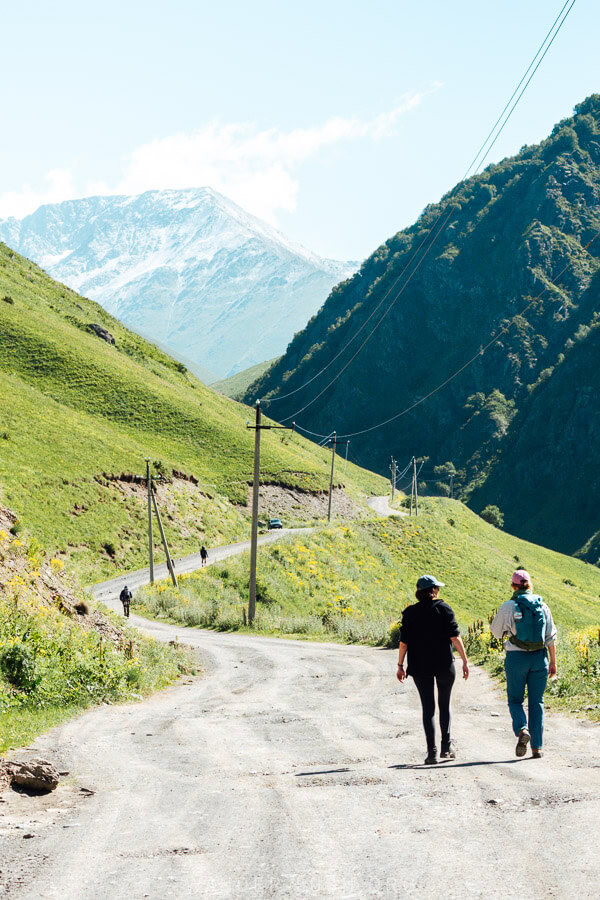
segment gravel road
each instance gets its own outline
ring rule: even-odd
[[[90,587],[90,591],[95,598],[121,611],[120,604],[114,604],[118,599],[122,589],[126,584],[132,592],[149,583],[150,579],[149,568],[144,568]],[[208,549],[209,555],[207,563],[210,565],[250,549],[250,541],[244,541]],[[201,557],[199,552],[174,560],[174,567],[177,575],[193,572],[201,568]],[[271,543],[286,535],[304,532],[312,532],[313,528],[300,528],[294,529],[282,528],[257,537],[259,546]],[[154,566],[154,573],[156,581],[170,577],[165,563],[161,563]]]
[[[382,517],[394,516],[399,517],[407,516],[408,514],[403,511],[395,509],[390,506],[388,495],[373,497],[367,500],[367,505]]]
[[[600,817],[599,726],[551,715],[545,759],[516,761],[503,696],[481,670],[456,688],[454,731],[461,755],[455,762],[426,768],[416,690],[395,680],[395,651],[205,632],[132,619],[162,641],[178,638],[199,648],[205,661],[205,676],[187,680],[138,705],[95,709],[40,738],[33,747],[54,759],[70,774],[50,799],[14,796],[5,803],[0,838],[8,894],[21,898],[128,898],[408,898],[597,898],[600,863],[596,836]]]
[[[600,861],[596,837],[600,820],[600,725],[548,715],[546,756],[541,760],[516,760],[504,696],[483,671],[475,669],[467,683],[458,683],[454,699],[454,734],[460,754],[456,761],[426,768],[418,699],[413,685],[395,681],[395,651],[207,632],[133,618],[131,623],[162,641],[177,639],[197,647],[204,662],[204,676],[186,679],[141,704],[95,709],[37,739],[30,752],[52,758],[67,775],[54,794],[44,798],[5,792],[0,799],[0,893],[24,899],[106,900],[182,898],[424,898],[428,900],[597,898]],[[115,605],[123,579],[100,585],[97,595]],[[232,544],[221,558],[237,552]]]

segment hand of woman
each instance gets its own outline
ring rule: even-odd
[[[549,677],[552,677],[557,675],[557,666],[555,662],[549,662],[549,666],[548,673]]]
[[[403,665],[402,664],[398,664],[397,673],[396,677],[401,683],[405,681],[406,677],[406,673]]]
[[[463,673],[463,677],[465,680],[468,679],[469,675],[469,666],[467,661],[463,661],[463,665],[462,667]]]

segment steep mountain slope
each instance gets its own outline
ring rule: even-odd
[[[39,268],[0,243],[0,499],[15,511],[35,539],[90,581],[145,564],[144,457],[151,457],[165,481],[158,489],[167,533],[175,554],[196,551],[200,542],[219,543],[248,535],[247,499],[253,461],[253,433],[246,429],[248,409],[214,392],[192,377],[185,367],[125,328],[97,305],[52,280]],[[329,482],[329,454],[295,434],[274,431],[264,433],[260,475],[264,481],[304,489],[326,490]],[[381,491],[385,484],[379,477],[350,466],[345,479],[349,492]]]
[[[539,542],[580,556],[590,562],[600,565],[600,471],[598,465],[598,448],[600,444],[600,418],[598,361],[600,357],[600,316],[596,313],[589,328],[582,327],[575,340],[560,357],[553,369],[545,372],[529,396],[523,399],[506,438],[502,443],[497,460],[483,486],[472,495],[471,504],[478,511],[490,502],[499,505],[505,514],[505,526],[507,531],[534,534]],[[600,275],[596,275],[591,286],[596,308],[600,310]]]
[[[574,388],[569,376],[578,364],[555,365],[578,343],[577,358],[593,353],[594,331],[588,331],[598,309],[597,276],[600,257],[600,95],[593,95],[577,107],[574,117],[558,124],[548,139],[488,169],[425,210],[416,224],[391,238],[370,257],[351,280],[335,289],[315,319],[294,340],[281,360],[247,391],[246,397],[277,397],[277,393],[297,392],[267,407],[278,418],[294,415],[299,424],[315,432],[356,432],[389,418],[424,397],[473,357],[476,361],[416,409],[378,429],[352,438],[353,457],[386,473],[391,452],[399,459],[413,454],[431,457],[429,467],[452,460],[460,471],[457,483],[472,492],[481,485],[505,443],[515,447],[514,454],[544,447],[544,470],[552,479],[565,464],[566,433],[562,430],[554,390],[561,399]],[[499,498],[511,530],[536,541],[545,540],[558,549],[577,550],[598,528],[597,515],[588,507],[581,517],[577,493],[571,488],[551,503],[539,480],[540,494],[523,483],[528,464],[515,468],[507,464],[472,501],[478,505]],[[574,437],[591,470],[596,451],[578,422]],[[310,403],[347,362],[374,325],[373,337],[330,389]],[[600,377],[591,365],[585,368],[590,411],[600,385]],[[476,355],[494,334],[500,338],[485,354]],[[523,500],[537,504],[536,515],[523,511]],[[341,351],[341,355],[325,372],[303,387]],[[570,530],[572,517],[581,518],[576,531]],[[534,408],[538,431],[530,428]],[[532,389],[541,378],[544,389]]]
[[[54,277],[101,303],[107,310],[144,335],[223,377],[282,353],[292,336],[319,308],[333,286],[356,269],[356,265],[325,260],[294,243],[210,188],[183,190],[150,191],[138,196],[95,197],[44,206],[22,220],[11,219],[0,222],[0,239],[19,252],[34,260]]]

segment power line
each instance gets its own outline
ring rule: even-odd
[[[523,75],[492,128],[485,139],[478,152],[472,161],[468,171],[473,167],[502,119],[507,110],[536,61],[543,48],[565,9],[572,0],[567,0],[564,4],[546,35],[527,69]],[[544,52],[544,56],[550,45],[558,33],[559,28]],[[486,158],[489,153],[492,144],[486,153]],[[565,14],[568,15],[571,9]],[[531,75],[535,74],[535,70]],[[575,0],[571,5],[574,5]]]
[[[524,315],[530,307],[538,301],[549,288],[545,286],[537,296],[531,299],[523,309],[512,317],[509,322],[496,333],[487,344],[480,348],[478,352],[457,370],[440,384],[427,394],[400,412],[370,427],[351,433],[341,434],[339,438],[352,438],[370,432],[386,425],[411,411],[435,394],[458,376],[480,357],[510,329],[516,319]],[[599,229],[583,248],[585,252],[600,235]],[[555,277],[555,281],[560,279],[569,266],[568,262]],[[316,436],[323,436],[313,432],[306,432]],[[295,428],[300,428],[297,423]]]
[[[451,201],[468,176],[474,164],[478,160],[499,123],[504,118],[494,137],[478,164],[475,174],[479,171],[507,124],[513,113],[576,2],[576,0],[567,0],[549,30],[508,102],[461,180],[451,193],[443,210],[429,232],[423,239],[391,286],[356,333],[334,357],[317,373],[305,383],[287,394],[272,398],[267,398],[268,403],[288,397],[307,386],[324,372],[350,345],[358,336],[392,292],[411,265],[429,238],[431,239],[423,254],[388,307],[352,356],[341,369],[320,392],[307,403],[291,415],[280,420],[286,422],[303,412],[319,399],[341,376],[356,358],[392,309],[428,255],[454,211]],[[526,78],[526,82],[505,116],[505,112]],[[448,212],[443,221],[439,224],[447,208]],[[568,8],[563,16],[564,9],[570,1]]]
[[[530,307],[539,300],[548,288],[546,287],[538,296],[534,298],[518,313],[513,316],[507,325],[502,327],[500,331],[470,359],[444,381],[427,394],[400,412],[373,426],[353,433],[342,434],[339,438],[350,438],[370,432],[400,418],[420,405],[456,378],[480,357],[510,329],[518,317],[523,316]],[[600,234],[599,230],[583,249],[586,250]],[[559,279],[569,266],[568,262],[557,277]]]

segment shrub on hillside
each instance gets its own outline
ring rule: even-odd
[[[504,516],[500,509],[495,505],[488,505],[480,512],[480,517],[485,521],[499,529],[503,528],[504,522]]]
[[[30,692],[34,690],[39,680],[36,676],[34,655],[30,648],[24,643],[13,643],[3,648],[0,652],[0,671],[8,683],[19,690]]]

